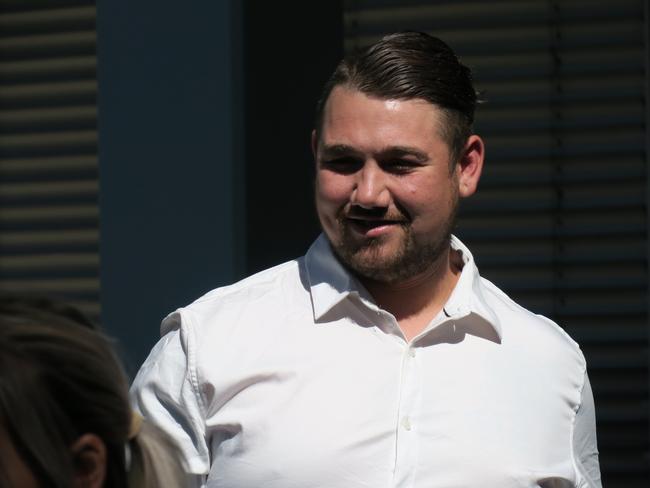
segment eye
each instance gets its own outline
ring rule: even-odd
[[[339,157],[337,158],[322,160],[320,164],[322,168],[331,171],[342,174],[351,174],[357,171],[362,167],[363,163],[361,159],[353,157]]]
[[[382,163],[382,168],[386,171],[395,174],[404,174],[408,173],[420,165],[418,162],[403,158],[394,158],[386,161]]]

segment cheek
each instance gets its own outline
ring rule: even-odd
[[[436,205],[436,200],[439,200],[441,195],[440,186],[430,178],[413,178],[399,181],[399,184],[392,185],[390,189],[391,193],[395,200],[415,211],[425,211],[429,208]]]
[[[454,204],[454,194],[450,181],[431,178],[414,181],[405,182],[392,192],[394,198],[397,204],[405,208],[411,215],[414,219],[414,225],[418,226],[418,222],[425,223],[430,223],[446,219]]]
[[[316,185],[316,199],[318,207],[324,210],[325,209],[333,206],[338,207],[344,204],[349,200],[352,188],[348,180],[340,175],[329,174],[325,172],[317,174]]]
[[[10,486],[14,486],[24,488],[37,488],[39,485],[35,477],[31,472],[26,464],[19,455],[16,450],[10,442],[7,437],[0,444],[0,457],[2,460],[0,468],[6,471],[6,475],[10,483]]]

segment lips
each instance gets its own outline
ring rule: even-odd
[[[403,225],[403,221],[382,219],[374,219],[352,218],[347,217],[346,221],[349,229],[350,229],[355,233],[359,234],[365,238],[377,238],[382,236],[386,236],[395,230],[399,226]]]
[[[391,225],[396,225],[400,223],[396,221],[386,220],[371,220],[365,219],[351,218],[347,220],[354,226],[369,230],[375,228]]]

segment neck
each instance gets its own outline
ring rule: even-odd
[[[360,279],[381,308],[391,313],[396,319],[406,338],[410,340],[421,332],[441,310],[451,294],[459,278],[462,267],[462,260],[457,252],[451,249],[444,253],[422,272],[398,283],[383,283],[367,279]]]

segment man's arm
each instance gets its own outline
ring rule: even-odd
[[[573,435],[573,447],[577,468],[587,484],[581,485],[590,488],[602,488],[598,455],[594,404],[593,395],[587,373],[585,372],[583,389],[581,399],[581,403],[576,414]]]
[[[167,318],[163,323],[163,329],[166,333],[153,349],[138,373],[131,387],[131,396],[134,407],[146,418],[169,434],[176,442],[183,454],[185,469],[192,474],[192,487],[202,487],[210,467],[209,451],[205,437],[203,407],[192,361],[194,348],[193,333],[187,328],[182,328],[180,315],[176,313]]]

